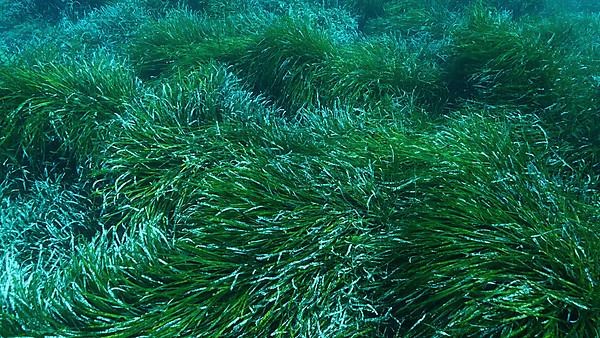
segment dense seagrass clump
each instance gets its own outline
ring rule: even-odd
[[[124,103],[136,90],[133,75],[126,67],[108,56],[99,55],[90,60],[67,60],[63,62],[49,62],[33,64],[8,64],[0,66],[0,106],[4,112],[0,119],[0,152],[6,165],[25,165],[36,174],[58,166],[59,174],[69,174],[81,167],[88,167],[98,160],[99,148],[109,132],[107,125]]]
[[[431,180],[416,185],[415,190],[422,192],[420,203],[398,213],[403,225],[397,228],[397,236],[407,241],[400,246],[396,246],[393,255],[397,270],[388,278],[390,291],[385,298],[393,306],[400,331],[412,336],[487,336],[518,337],[539,334],[546,336],[597,336],[598,280],[598,222],[597,197],[581,195],[588,185],[555,179],[549,170],[556,159],[549,149],[544,131],[530,128],[531,119],[519,117],[493,119],[476,115],[458,116],[441,130],[434,142],[439,148],[432,154],[424,147],[421,152],[434,158],[429,167]]]
[[[600,337],[600,113],[599,53],[600,19],[585,2],[453,1],[315,1],[311,0],[195,1],[114,0],[106,4],[86,2],[61,14],[61,25],[31,22],[10,28],[0,42],[0,336],[161,337]],[[26,40],[23,27],[37,27],[50,35]]]

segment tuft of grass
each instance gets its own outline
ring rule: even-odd
[[[118,56],[127,56],[127,47],[136,34],[132,27],[139,27],[145,25],[148,21],[153,20],[155,15],[146,3],[138,1],[114,1],[90,12],[79,20],[62,22],[60,29],[56,29],[47,40],[43,42],[43,46],[35,49],[48,48],[58,45],[62,47],[61,56],[68,53],[78,55],[103,50],[108,50]]]
[[[320,85],[315,83],[314,74],[324,67],[331,56],[336,51],[334,43],[331,38],[323,31],[311,25],[307,20],[289,17],[284,17],[269,26],[259,38],[257,43],[251,46],[236,63],[236,67],[249,77],[256,91],[265,92],[288,110],[294,111],[318,100],[318,91],[314,88]]]
[[[474,6],[469,12],[467,22],[453,32],[453,39],[451,43],[447,68],[448,86],[453,97],[483,101],[492,105],[510,104],[520,105],[529,110],[542,109],[550,106],[555,102],[554,83],[560,73],[560,65],[555,51],[545,43],[524,34],[516,23],[506,13],[494,11],[482,6]]]
[[[261,21],[266,20],[259,15],[252,15],[236,18],[210,18],[182,9],[169,11],[164,18],[149,21],[140,27],[135,34],[129,47],[129,56],[134,61],[137,70],[141,77],[146,79],[157,77],[174,66],[189,68],[214,60],[225,61],[236,60],[253,40],[251,31],[261,26]]]
[[[323,87],[320,99],[324,102],[329,102],[330,106],[337,101],[356,106],[366,106],[371,109],[381,106],[392,100],[409,98],[419,104],[433,110],[444,105],[446,96],[441,70],[427,50],[419,49],[402,40],[390,38],[368,40],[342,46],[319,74]]]
[[[96,216],[92,202],[88,198],[85,186],[73,186],[66,190],[61,177],[30,183],[30,187],[24,192],[17,193],[15,187],[5,182],[1,192],[0,234],[0,256],[9,257],[22,266],[49,271],[57,268],[56,263],[70,255],[78,241],[91,237],[100,227],[93,221]]]
[[[43,180],[33,180],[26,177],[21,184],[12,177],[8,177],[0,183],[0,256],[1,260],[0,277],[0,332],[1,336],[19,336],[30,335],[34,332],[44,335],[51,334],[56,331],[48,331],[47,310],[39,304],[55,297],[57,289],[52,276],[62,273],[65,262],[69,261],[80,246],[85,245],[103,228],[99,221],[99,209],[89,197],[89,187],[82,183],[65,182],[62,177],[47,177]],[[49,291],[40,298],[31,295],[41,288]]]
[[[304,22],[293,21],[288,18],[283,18],[281,23],[270,25],[258,44],[245,52],[240,62],[236,63],[235,68],[254,85],[255,91],[266,93],[286,110],[293,113],[304,108],[325,106],[332,107],[339,103],[372,109],[384,106],[389,106],[391,101],[410,97],[430,107],[441,104],[446,98],[439,69],[427,51],[413,48],[403,41],[387,38],[350,42],[336,42],[327,32],[311,26]]]
[[[146,259],[134,253],[112,260],[104,252],[107,261],[77,256],[74,270],[83,270],[68,293],[49,309],[50,325],[60,332],[78,335],[85,334],[225,335],[258,336],[272,334],[365,336],[375,332],[373,309],[366,303],[369,274],[360,269],[362,258],[345,257],[350,241],[360,244],[360,238],[372,241],[362,230],[370,228],[360,207],[369,201],[363,194],[372,177],[366,156],[355,158],[352,154],[323,166],[322,155],[332,155],[324,137],[298,125],[287,128],[283,125],[240,125],[239,118],[201,114],[206,99],[219,93],[207,89],[221,88],[225,73],[217,68],[173,80],[190,86],[179,89],[163,87],[162,100],[152,99],[150,109],[137,108],[129,123],[124,125],[123,139],[114,144],[113,158],[106,161],[115,173],[124,172],[114,183],[115,192],[124,198],[122,204],[131,215],[122,219],[127,225],[146,224],[153,220],[173,239],[159,246],[143,249]],[[321,189],[325,184],[340,191],[331,196]],[[144,229],[135,227],[136,231],[127,232],[126,238],[134,238]],[[261,120],[262,109],[256,111],[255,119]],[[375,250],[375,244],[371,246],[353,250]],[[305,134],[316,140],[307,144]],[[354,178],[365,181],[357,185]]]
[[[571,147],[571,153],[568,160],[573,166],[595,167],[595,172],[598,173],[598,166],[600,138],[600,115],[598,105],[600,98],[600,83],[596,74],[600,74],[599,50],[596,43],[591,43],[600,32],[600,20],[598,15],[583,15],[579,13],[552,16],[551,18],[529,22],[525,29],[526,33],[531,36],[539,36],[547,42],[554,49],[558,51],[559,73],[556,77],[553,90],[557,98],[552,106],[540,113],[545,125],[555,140]]]
[[[0,119],[0,144],[2,156],[17,164],[29,167],[31,171],[39,173],[55,166],[58,173],[64,171],[69,176],[80,168],[88,167],[98,160],[98,155],[108,131],[106,123],[122,110],[124,102],[135,92],[136,84],[132,74],[127,67],[115,60],[99,55],[94,61],[72,60],[60,63],[55,62],[30,65],[4,65],[0,70],[0,105],[6,113]]]
[[[374,107],[381,106],[380,100],[390,101],[415,95],[417,101],[427,97],[426,104],[433,106],[441,104],[445,101],[440,72],[430,52],[408,47],[408,43],[388,38],[378,40],[353,42],[347,38],[350,30],[340,32],[322,23],[310,16],[284,16],[264,22],[258,33],[242,35],[236,25],[216,28],[217,21],[186,12],[173,12],[172,16],[140,29],[140,36],[132,46],[132,57],[137,63],[140,74],[144,77],[157,77],[175,71],[184,71],[214,60],[231,64],[236,72],[250,84],[255,92],[264,94],[283,108],[291,117],[304,108],[324,106],[332,107],[340,101],[354,105]],[[386,76],[384,80],[378,79],[380,75]]]
[[[366,23],[364,30],[365,34],[381,34],[383,33],[396,35],[401,34],[407,36],[412,36],[424,33],[427,33],[438,39],[444,38],[456,19],[453,9],[446,1],[434,0],[424,1],[406,0],[404,1],[394,1],[386,2],[383,7],[383,13],[380,17],[374,18]]]
[[[531,117],[494,118],[471,114],[454,119],[437,134],[432,143],[422,147],[413,155],[431,162],[418,175],[418,180],[411,189],[417,192],[418,201],[399,202],[393,218],[401,221],[391,237],[405,240],[401,244],[389,243],[391,273],[383,279],[384,300],[393,308],[393,319],[383,333],[399,336],[430,336],[434,335],[467,336],[477,335],[511,337],[538,334],[546,336],[597,336],[598,309],[597,294],[598,249],[597,208],[589,203],[595,193],[581,193],[581,187],[554,180],[552,173],[544,171],[551,156],[545,134],[539,125],[531,129]]]
[[[207,175],[237,163],[235,153],[243,151],[246,143],[241,140],[253,134],[253,128],[276,113],[261,99],[253,96],[240,84],[238,79],[222,65],[209,63],[188,74],[180,73],[173,74],[168,80],[146,91],[143,95],[129,104],[127,109],[113,127],[120,131],[106,149],[105,166],[94,174],[103,183],[99,193],[106,199],[120,201],[115,206],[117,224],[129,224],[128,220],[160,214],[168,221],[176,212],[188,192],[196,189],[196,184],[187,179],[203,173]]]
[[[24,271],[15,266],[5,274],[0,275],[3,279],[3,285],[9,286],[0,317],[10,320],[11,326],[1,327],[0,331],[4,336],[13,332],[20,335],[73,335],[76,327],[79,335],[93,331],[94,323],[84,321],[85,314],[91,310],[98,314],[108,315],[108,312],[99,308],[93,309],[85,307],[74,309],[77,304],[102,291],[120,295],[118,288],[106,289],[110,280],[131,269],[132,265],[126,266],[121,263],[128,259],[134,259],[136,265],[141,264],[150,252],[155,252],[153,245],[162,244],[168,246],[161,234],[150,223],[146,226],[138,228],[137,236],[127,241],[122,241],[120,245],[115,245],[115,238],[107,233],[102,233],[91,241],[79,244],[68,257],[57,264],[58,268],[50,271],[39,269]],[[106,331],[101,335],[109,335]],[[124,284],[120,288],[127,288]]]

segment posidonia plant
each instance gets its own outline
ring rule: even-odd
[[[79,167],[89,167],[97,158],[103,141],[106,136],[107,123],[120,110],[123,103],[135,90],[135,82],[131,72],[115,60],[104,56],[99,56],[92,60],[69,60],[65,62],[52,62],[36,64],[7,64],[0,67],[0,104],[5,113],[0,117],[0,144],[3,157],[18,165],[25,165],[39,173],[57,166],[60,173],[69,175]]]
[[[598,74],[598,16],[591,12],[564,12],[568,4],[544,5],[545,18],[526,5],[517,13],[514,2],[425,1],[254,1],[243,4],[212,1],[116,1],[77,20],[51,28],[57,34],[5,50],[0,70],[0,336],[147,337],[600,337],[600,234]],[[115,15],[137,7],[125,21],[136,27],[119,27]]]

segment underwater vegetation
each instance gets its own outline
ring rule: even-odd
[[[56,1],[0,1],[0,274],[0,336],[120,337],[600,337],[600,9],[594,1],[325,0],[177,1],[156,0]]]

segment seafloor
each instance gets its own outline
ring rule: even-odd
[[[0,0],[0,336],[5,337],[508,337],[600,337],[600,2],[593,0],[347,0],[195,0],[179,1],[153,0]]]

